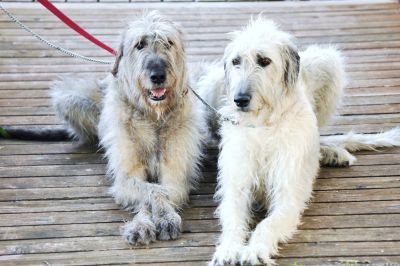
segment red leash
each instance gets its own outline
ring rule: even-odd
[[[67,25],[81,35],[93,43],[102,48],[115,55],[118,53],[113,49],[99,40],[89,33],[82,28],[68,17],[64,14],[56,7],[50,2],[47,0],[38,0],[39,4],[40,3],[51,12]]]

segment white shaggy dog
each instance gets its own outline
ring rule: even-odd
[[[300,62],[296,47],[288,34],[279,31],[273,23],[260,18],[254,21],[244,30],[235,34],[233,41],[226,48],[224,57],[225,67],[225,87],[227,91],[227,105],[222,108],[222,114],[236,120],[239,124],[234,126],[229,122],[223,122],[221,129],[221,150],[219,158],[218,195],[221,199],[218,211],[222,227],[222,235],[212,263],[218,265],[242,263],[251,265],[272,263],[271,256],[276,254],[278,242],[287,240],[293,234],[300,220],[300,216],[311,195],[313,182],[319,170],[319,140],[318,123],[311,103],[307,96],[306,84],[299,78]],[[256,201],[269,206],[268,216],[257,225],[250,236],[249,231],[252,204]]]
[[[220,241],[210,265],[240,264],[245,265],[274,264],[272,257],[278,253],[278,243],[287,241],[294,233],[300,221],[301,215],[312,193],[312,186],[319,170],[320,148],[319,127],[325,124],[337,107],[343,93],[344,81],[344,69],[340,53],[334,49],[312,46],[299,55],[290,35],[279,30],[273,22],[259,18],[253,21],[242,31],[234,33],[233,41],[227,46],[224,56],[224,67],[218,63],[210,66],[207,74],[199,79],[198,86],[203,96],[213,105],[220,108],[222,116],[236,122],[223,121],[220,131],[221,138],[217,198],[221,199],[217,211],[222,227]],[[362,139],[362,135],[346,136],[350,141],[346,142],[343,136],[333,136],[320,140],[326,144],[321,147],[325,163],[339,165],[347,164],[355,158],[345,149],[353,148],[399,145],[399,129],[390,132],[376,135],[378,139],[383,137],[385,141],[378,142],[374,139],[365,145],[366,139]],[[256,202],[269,209],[267,215],[250,234],[252,204]]]
[[[112,74],[100,83],[88,79],[78,80],[70,77],[57,82],[53,85],[53,95],[54,103],[59,115],[69,126],[70,130],[82,140],[94,140],[98,137],[105,150],[108,161],[108,172],[113,178],[111,193],[119,204],[135,213],[134,219],[123,227],[123,235],[130,244],[148,244],[156,239],[165,240],[178,238],[181,228],[181,217],[176,210],[188,200],[189,191],[198,176],[198,164],[201,156],[203,117],[201,110],[194,103],[193,94],[188,93],[189,85],[181,31],[177,25],[155,12],[151,12],[139,20],[130,23],[124,31]]]

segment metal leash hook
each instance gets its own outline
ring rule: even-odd
[[[201,97],[195,90],[190,87],[189,87],[190,89],[197,98],[208,108],[216,114],[221,121],[227,122],[231,122],[233,126],[234,125],[238,125],[239,123],[239,122],[230,118],[222,116],[218,111],[217,109],[213,107],[202,98]]]

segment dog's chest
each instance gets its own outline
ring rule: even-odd
[[[280,144],[280,140],[281,138],[274,135],[275,130],[271,128],[261,127],[255,128],[241,127],[243,128],[234,127],[226,131],[229,136],[229,145],[237,146],[238,155],[252,161],[248,164],[253,166],[253,171],[258,174],[256,175],[265,176],[268,171],[267,167],[266,167],[273,157],[279,154]]]
[[[136,120],[132,122],[133,126],[133,130],[131,130],[131,136],[135,144],[137,156],[139,157],[141,162],[145,165],[147,180],[150,182],[158,182],[160,174],[161,165],[163,160],[163,155],[165,148],[165,144],[166,140],[165,135],[166,128],[162,125],[148,121]]]

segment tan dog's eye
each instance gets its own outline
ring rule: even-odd
[[[257,60],[257,64],[262,67],[265,67],[269,65],[272,61],[270,58],[266,57],[258,57]]]
[[[232,61],[232,64],[235,66],[240,64],[241,62],[240,58],[238,56],[236,59],[235,57]]]

